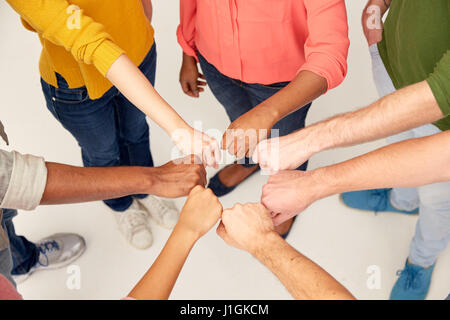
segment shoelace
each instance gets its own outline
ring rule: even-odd
[[[124,220],[126,224],[129,228],[133,229],[145,223],[145,218],[142,213],[138,212],[130,211],[125,214],[122,214],[121,217],[122,222],[124,222]]]
[[[373,190],[370,190],[371,201],[369,203],[372,207],[375,213],[382,211],[386,209],[386,204],[389,199],[387,199],[388,195],[388,191],[387,193],[385,189],[377,189]]]
[[[412,268],[408,268],[408,270],[402,269],[404,270],[398,270],[396,274],[398,275],[396,276],[400,276],[404,273],[406,274],[405,287],[405,289],[413,289],[417,287],[417,285],[416,285],[419,281],[420,275],[420,271],[422,270]]]
[[[60,248],[58,244],[55,240],[50,240],[39,244],[39,250],[43,255],[46,259],[46,263],[44,265],[39,259],[38,263],[42,266],[44,266],[44,267],[49,265],[49,260],[47,254],[47,252],[50,252],[54,250],[60,250]]]

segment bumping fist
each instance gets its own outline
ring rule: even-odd
[[[228,244],[235,247],[246,251],[253,254],[257,250],[264,246],[264,241],[266,236],[275,232],[273,223],[269,212],[261,203],[249,203],[245,205],[237,204],[231,209],[224,210],[222,217],[222,221],[217,230],[218,235]]]
[[[213,193],[211,189],[206,189],[201,186],[197,186],[192,189],[181,212],[178,225],[194,233],[199,238],[208,232],[220,220],[222,213],[222,206],[218,198]]]
[[[171,198],[175,198],[188,195],[188,193],[197,185],[206,186],[206,172],[204,167],[199,158],[192,155],[187,157],[169,162],[162,166],[153,168],[150,177],[151,183],[151,194],[163,197]]]

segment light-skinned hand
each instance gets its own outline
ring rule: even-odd
[[[197,186],[192,189],[180,214],[180,218],[177,227],[188,231],[194,234],[198,238],[202,237],[205,234],[213,227],[214,227],[221,217],[222,211],[222,206],[218,198],[213,193],[211,189],[206,189],[201,186]]]
[[[272,220],[269,212],[261,203],[248,203],[244,205],[236,203],[232,209],[223,210],[222,220],[217,229],[218,235],[229,245],[253,254],[258,250],[263,247],[266,237],[271,234],[276,234]]]

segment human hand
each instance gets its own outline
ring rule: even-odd
[[[319,183],[316,179],[316,171],[306,171],[291,170],[287,171],[281,171],[276,174],[271,176],[268,181],[263,187],[261,203],[271,212],[274,225],[277,226],[288,220],[303,211],[315,201],[325,196],[326,187],[326,183]]]
[[[383,26],[382,16],[387,9],[385,3],[381,0],[372,0],[372,2],[364,11],[362,17],[362,23],[363,31],[369,46],[377,43],[382,40]]]
[[[223,136],[222,141],[222,149],[227,150],[231,155],[235,155],[238,159],[251,156],[258,142],[265,139],[270,135],[270,131],[277,121],[278,121],[274,115],[265,108],[258,106],[244,114],[230,124]]]
[[[175,130],[172,134],[172,139],[180,151],[185,155],[189,155],[193,154],[199,157],[205,165],[213,167],[217,169],[221,158],[221,152],[218,144],[216,140],[201,132],[190,127]]]
[[[217,229],[218,235],[229,245],[253,254],[263,247],[267,236],[272,234],[276,234],[272,220],[269,212],[261,203],[249,203],[244,205],[237,204],[231,209],[224,210],[222,214],[222,220]]]
[[[266,171],[269,174],[273,174],[279,171],[286,170],[294,170],[304,163],[317,151],[314,145],[310,141],[308,131],[304,129],[285,136],[268,139],[259,142],[252,156],[253,161],[259,164],[262,170]]]
[[[194,57],[189,56],[183,52],[183,59],[182,66],[180,72],[180,77],[179,79],[183,92],[189,96],[199,98],[199,93],[204,91],[203,87],[207,85],[204,75],[199,72],[197,62]]]
[[[206,189],[201,186],[196,186],[190,193],[188,198],[181,212],[179,221],[177,225],[178,228],[182,228],[194,234],[197,239],[201,237],[209,231],[220,219],[222,212],[222,206],[218,198],[213,193],[211,189]]]
[[[197,185],[204,186],[206,185],[206,172],[204,167],[200,160],[193,155],[191,155],[184,158],[171,161],[159,167],[152,168],[148,179],[151,180],[149,194],[170,198],[175,198],[188,195],[191,190]]]

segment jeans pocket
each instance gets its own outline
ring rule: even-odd
[[[52,98],[53,101],[58,102],[64,104],[79,104],[84,102],[89,99],[89,96],[86,87],[83,87],[75,89],[61,88],[55,88],[54,95]]]

